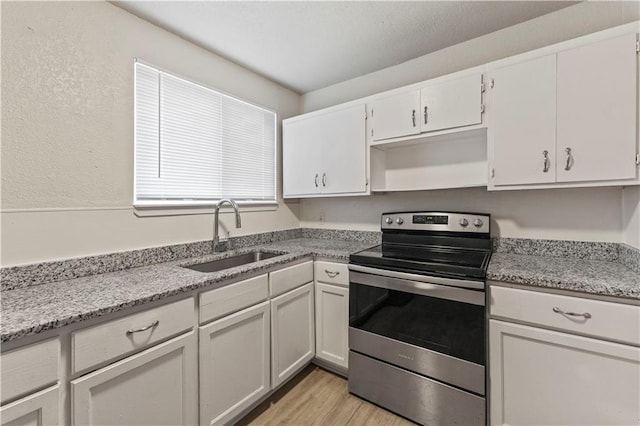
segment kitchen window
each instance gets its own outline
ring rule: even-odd
[[[275,146],[276,114],[270,111],[136,61],[135,66],[135,126],[134,207],[209,206],[224,198],[232,198],[242,205],[275,205]]]

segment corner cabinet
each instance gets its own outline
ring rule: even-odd
[[[366,110],[364,103],[354,106],[325,110],[296,117],[283,121],[283,194],[285,198],[336,195],[358,195],[367,193]]]
[[[59,419],[59,385],[37,392],[22,399],[6,405],[0,408],[0,424],[3,426],[16,426],[20,425],[39,426],[48,426],[60,424]]]
[[[638,120],[637,33],[621,36],[525,61],[490,67],[489,72],[492,81],[488,106],[490,113],[489,133],[490,189],[500,189],[512,186],[599,182],[626,181],[637,180],[636,163],[637,146],[636,129]]]
[[[4,426],[27,425],[53,425],[62,424],[59,413],[60,399],[59,369],[60,359],[60,339],[51,339],[0,354],[1,385],[0,389],[2,406],[0,408],[0,424]]]

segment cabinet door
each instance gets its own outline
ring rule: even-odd
[[[635,33],[558,53],[557,66],[557,182],[624,179],[634,178],[636,174],[636,129],[638,117],[637,104],[637,70],[636,35]]]
[[[270,390],[270,339],[269,319],[270,303],[267,301],[223,318],[200,328],[200,424],[226,424],[241,412],[264,395]]]
[[[364,104],[355,106],[331,112],[325,115],[325,123],[322,144],[322,193],[330,194],[349,193],[361,193],[366,191],[366,110]]]
[[[427,86],[421,89],[421,131],[426,132],[465,126],[478,124],[482,123],[482,75],[478,74],[442,83]]]
[[[283,196],[311,195],[320,192],[322,140],[324,129],[324,124],[323,116],[314,116],[312,117],[283,122]]]
[[[590,425],[639,424],[640,417],[640,348],[499,321],[490,320],[490,422],[494,425],[510,424],[563,425]]]
[[[491,92],[491,113],[489,131],[491,144],[492,164],[495,173],[493,180],[494,185],[504,185],[549,183],[555,181],[556,103],[556,55],[551,55],[529,61],[496,69],[490,72],[495,84]]]
[[[34,426],[59,425],[59,385],[55,386],[33,394],[12,403],[6,405],[0,408],[0,417],[2,426]]]
[[[372,135],[372,140],[380,140],[411,135],[420,133],[420,93],[417,89],[407,92],[389,96],[384,98],[375,100],[371,103]]]
[[[348,288],[335,286],[321,283],[316,283],[316,357],[332,363],[338,366],[348,368]]]
[[[274,388],[284,382],[312,359],[315,353],[314,318],[313,291],[313,282],[303,286],[271,300],[272,352],[272,383]]]
[[[197,421],[197,375],[196,334],[192,331],[96,371],[71,381],[72,425],[195,425]]]

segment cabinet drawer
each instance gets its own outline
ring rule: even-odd
[[[313,281],[313,261],[310,261],[289,267],[270,273],[270,296],[275,297],[299,286]]]
[[[0,357],[1,379],[1,400],[3,404],[7,401],[54,383],[58,381],[59,351],[59,339],[53,339],[3,353]]]
[[[321,261],[315,261],[315,276],[317,281],[337,285],[348,286],[349,282],[348,265],[346,264]]]
[[[217,289],[200,294],[200,324],[243,309],[256,304],[268,298],[268,276],[265,274],[242,281]]]
[[[159,341],[194,327],[194,301],[192,297],[177,302],[162,306],[93,327],[77,331],[72,334],[72,367],[74,373],[133,351],[147,347]]]
[[[640,341],[640,307],[609,302],[524,290],[495,286],[491,286],[491,296],[490,313],[492,317],[501,317],[554,328],[638,345]],[[566,313],[588,314],[590,317],[566,315]]]

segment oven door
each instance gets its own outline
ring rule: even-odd
[[[350,264],[349,320],[349,345],[351,350],[395,365],[481,395],[485,395],[485,301],[484,282],[430,277]]]

